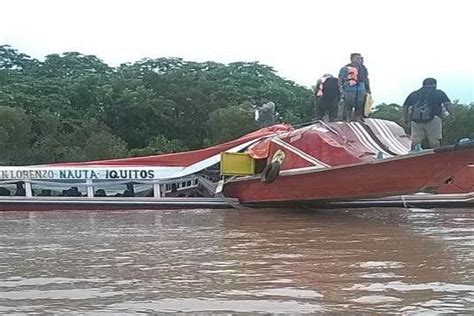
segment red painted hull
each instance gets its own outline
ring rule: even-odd
[[[439,189],[439,193],[448,194],[463,193],[467,193],[474,192],[474,165],[469,165],[462,169],[457,172],[452,182],[447,184],[442,185]]]
[[[285,171],[272,183],[262,183],[258,177],[252,177],[235,179],[224,186],[224,193],[226,197],[238,198],[242,204],[252,205],[261,204],[270,205],[275,202],[321,201],[354,199],[407,194],[418,192],[430,188],[437,188],[444,183],[452,181],[452,177],[465,166],[474,162],[474,148],[470,147],[457,148],[452,146],[440,150],[402,156],[369,162],[331,168],[296,171]]]

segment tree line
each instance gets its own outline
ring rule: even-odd
[[[292,124],[310,121],[313,114],[314,94],[312,90],[280,77],[272,67],[255,62],[237,62],[228,64],[186,61],[179,58],[148,58],[132,63],[126,63],[113,68],[95,56],[72,52],[47,55],[43,62],[33,58],[7,45],[1,45],[0,50],[0,149],[0,164],[9,165],[38,164],[56,162],[81,161],[156,154],[201,148],[232,139],[259,128],[253,118],[252,106],[265,97],[275,102],[282,121]],[[470,123],[474,117],[473,105],[455,105],[456,123],[446,127],[445,142],[451,143],[457,139],[474,133],[474,129]],[[402,113],[399,104],[380,104],[373,112],[372,116],[399,121]]]

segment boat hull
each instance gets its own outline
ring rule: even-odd
[[[474,193],[441,194],[420,194],[394,196],[370,199],[363,199],[348,201],[336,201],[325,203],[324,208],[340,209],[341,208],[359,208],[382,207],[409,208],[409,207],[426,208],[441,208],[445,209],[450,208],[470,208],[474,207]],[[321,207],[321,205],[312,205],[309,202],[305,207]]]
[[[238,198],[241,203],[248,206],[271,206],[304,204],[309,201],[321,201],[348,200],[408,194],[423,191],[435,191],[440,185],[451,182],[456,172],[474,161],[474,148],[470,143],[469,146],[450,146],[434,151],[424,151],[420,153],[379,160],[368,163],[363,163],[325,169],[316,169],[306,168],[283,171],[273,183],[263,183],[258,176],[233,179],[224,186],[224,193],[226,197]]]

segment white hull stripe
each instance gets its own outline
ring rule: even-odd
[[[329,168],[330,166],[315,158],[301,150],[291,145],[276,137],[275,137],[271,139],[271,141],[280,146],[292,152],[298,156],[311,163],[320,168]]]
[[[410,150],[404,146],[396,137],[390,129],[383,121],[377,120],[375,119],[371,121],[373,122],[375,127],[379,133],[387,142],[390,147],[394,151],[398,154],[407,154]]]
[[[383,148],[379,146],[367,132],[359,123],[349,123],[349,125],[352,129],[357,135],[360,141],[365,144],[367,148],[371,149],[374,153],[375,154],[379,154],[377,153],[381,152],[387,157],[392,157],[394,156],[386,152]]]

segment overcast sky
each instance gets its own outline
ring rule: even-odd
[[[92,0],[35,0],[2,1],[2,14],[0,20],[0,44],[6,44],[40,60],[47,54],[74,51],[95,55],[114,67],[125,62],[133,62],[145,57],[181,57],[187,60],[220,62],[257,61],[274,67],[281,76],[309,88],[323,73],[337,74],[340,67],[347,63],[351,52],[362,52],[369,71],[375,102],[402,102],[408,93],[420,86],[423,78],[430,76],[438,78],[438,86],[452,98],[467,102],[474,101],[473,6],[469,0],[440,1],[436,0],[351,1],[339,0],[298,1],[228,0],[161,0]]]

